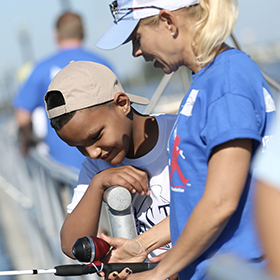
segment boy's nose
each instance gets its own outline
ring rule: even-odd
[[[85,148],[87,153],[91,159],[97,159],[101,157],[102,150],[100,149],[102,148],[96,147],[90,146],[92,147],[89,147]]]

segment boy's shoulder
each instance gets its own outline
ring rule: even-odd
[[[156,118],[159,130],[159,134],[162,135],[169,135],[173,127],[177,117],[177,115],[173,114],[154,114],[153,116]],[[165,136],[164,138],[166,138]]]
[[[177,117],[177,115],[175,114],[167,114],[161,113],[163,114],[154,114],[152,115],[156,118],[159,128],[159,130],[165,129],[169,131],[173,126]]]
[[[158,114],[151,114],[158,120],[162,120],[168,122],[175,122],[176,118],[177,118],[177,114],[170,114],[164,113],[160,113]]]

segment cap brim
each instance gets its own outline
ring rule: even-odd
[[[125,93],[129,98],[132,103],[134,103],[142,105],[148,105],[149,103],[149,99],[148,99],[145,97],[140,96],[128,93]]]
[[[132,33],[140,20],[141,19],[137,19],[125,20],[124,19],[117,22],[114,21],[104,34],[101,37],[98,41],[97,40],[96,46],[101,49],[108,50],[114,49],[125,43],[129,42],[131,33]]]

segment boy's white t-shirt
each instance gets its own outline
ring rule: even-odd
[[[147,154],[140,158],[134,159],[125,158],[119,166],[130,165],[140,168],[148,172],[150,179],[149,183],[150,189],[150,196],[141,196],[137,193],[134,195],[132,205],[138,234],[142,233],[161,221],[169,215],[170,211],[170,190],[167,151],[167,145],[170,133],[176,118],[176,115],[164,114],[155,115],[158,125],[159,131],[159,135],[157,143],[153,149]],[[99,172],[106,169],[116,167],[103,160],[86,158],[82,166],[79,176],[78,184],[74,191],[72,202],[67,207],[67,212],[71,213],[83,196],[87,189],[89,184],[94,176]],[[169,244],[152,252],[151,256],[160,254],[169,249],[172,245]]]

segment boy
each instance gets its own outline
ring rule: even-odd
[[[97,232],[103,193],[105,189],[113,185],[120,185],[134,193],[133,206],[138,234],[144,232],[167,217],[169,213],[169,179],[166,148],[169,135],[175,120],[175,115],[143,115],[139,113],[132,107],[130,103],[148,104],[148,99],[125,93],[118,79],[110,69],[103,65],[91,62],[81,61],[70,63],[54,77],[45,96],[46,110],[52,126],[60,138],[70,146],[76,146],[81,153],[86,157],[81,169],[77,186],[71,203],[67,208],[68,213],[61,230],[61,243],[63,252],[73,259],[72,247],[77,239],[84,236],[96,236]],[[150,254],[151,256],[160,254],[170,247],[169,243],[164,248],[160,248]]]

